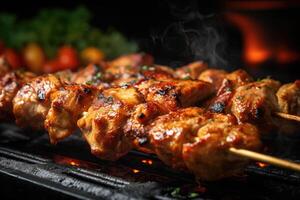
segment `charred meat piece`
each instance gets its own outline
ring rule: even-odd
[[[243,70],[237,70],[233,72],[226,75],[222,82],[222,83],[215,96],[207,102],[205,107],[207,107],[209,111],[219,113],[229,113],[230,111],[231,103],[231,99],[234,94],[237,87],[244,85],[253,81],[253,80],[249,74]]]
[[[173,111],[181,107],[187,107],[195,104],[209,97],[213,93],[213,89],[211,84],[202,81],[184,80],[157,81],[153,80],[147,80],[139,83],[134,86],[144,95],[147,102],[152,102],[157,104],[163,112],[168,113],[169,111]]]
[[[290,83],[282,85],[279,89],[276,94],[278,99],[279,111],[285,113],[296,115],[300,116],[300,81],[298,80],[293,83]],[[295,133],[300,127],[298,122],[294,122],[290,120],[288,120],[280,119],[281,123],[280,122],[279,132],[287,134]]]
[[[176,68],[175,74],[177,78],[182,79],[194,79],[194,80],[198,78],[201,73],[208,68],[207,64],[201,61],[197,61],[190,63],[187,65],[181,67],[177,69]]]
[[[105,72],[114,76],[114,79],[124,78],[128,78],[139,72],[139,67],[144,65],[149,66],[153,65],[153,59],[150,55],[142,53],[140,54],[133,54],[122,56],[112,61],[107,63],[107,67],[105,70]]]
[[[187,169],[183,159],[182,154],[183,146],[186,142],[191,141],[196,134],[198,129],[201,127],[201,123],[205,120],[204,114],[204,110],[200,108],[185,108],[159,117],[148,127],[149,131],[149,136],[151,139],[151,145],[154,151],[162,161],[168,165],[178,169]]]
[[[199,75],[198,80],[204,81],[212,84],[214,87],[215,92],[217,92],[219,89],[223,81],[227,74],[227,72],[223,70],[215,69],[208,69],[204,71]]]
[[[268,130],[266,131],[272,130],[275,124],[273,113],[278,111],[278,104],[277,100],[276,93],[280,86],[280,83],[271,79],[265,79],[263,80],[246,84],[237,88],[232,100],[231,112],[238,120],[241,123],[247,122],[257,124],[263,130]]]
[[[117,79],[112,82],[112,86],[129,86],[134,85],[134,84],[143,80],[150,80],[148,79],[160,81],[167,80],[171,80],[175,79],[173,75],[174,73],[172,69],[168,67],[164,66],[157,65],[149,66],[146,65],[138,67],[138,73],[130,74],[125,75],[120,78]]]
[[[206,116],[207,120],[203,124],[196,134],[193,140],[183,145],[183,159],[189,171],[196,175],[200,180],[204,180],[213,181],[232,176],[242,172],[245,166],[249,164],[249,160],[238,156],[233,155],[227,150],[232,147],[257,151],[261,150],[261,145],[260,136],[257,128],[251,124],[247,123],[236,125],[235,118],[231,115],[213,114],[210,116]]]
[[[286,113],[298,115],[300,115],[300,80],[298,80],[293,83],[285,84],[280,87],[276,95],[277,95],[279,107],[281,112]]]
[[[149,133],[151,140],[151,145],[154,151],[163,162],[177,169],[187,169],[195,174],[200,180],[215,180],[230,176],[240,172],[248,161],[232,155],[228,152],[228,148],[233,147],[254,150],[258,150],[261,144],[259,138],[258,130],[252,125],[248,124],[238,125],[234,116],[230,115],[217,114],[213,113],[205,113],[201,108],[190,108],[182,109],[159,117],[149,126]]]
[[[123,133],[123,128],[132,111],[133,107],[145,101],[142,96],[135,88],[132,87],[128,88],[112,88],[104,91],[100,94],[96,98],[92,106],[83,115],[79,120],[77,124],[81,130],[86,140],[90,145],[92,154],[93,154],[103,159],[110,160],[115,160],[128,153],[128,151],[132,149],[132,140]]]
[[[45,124],[45,128],[48,132],[51,144],[54,144],[72,134],[77,127],[77,120],[81,117],[82,113],[88,110],[92,103],[96,93],[101,92],[94,87],[86,85],[77,85],[73,84],[71,85],[67,85],[63,86],[53,93],[51,96],[52,99],[51,106],[46,117]]]
[[[14,72],[10,72],[6,73],[3,77],[0,78],[0,114],[1,112],[0,120],[5,120],[9,121],[13,119],[13,105],[12,103],[15,96],[20,88],[27,82],[34,77],[34,74],[33,74],[29,72],[16,71]]]
[[[36,129],[44,129],[44,121],[49,110],[51,105],[51,95],[62,86],[61,82],[56,76],[52,75],[46,75],[44,76],[40,76],[33,79],[23,86],[17,93],[13,100],[13,111],[16,121],[17,125],[24,127],[30,127]]]

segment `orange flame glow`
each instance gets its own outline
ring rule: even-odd
[[[243,37],[244,48],[243,53],[243,57],[247,65],[255,66],[270,60],[274,61],[281,64],[286,64],[294,62],[300,60],[300,54],[297,52],[291,49],[287,46],[286,47],[278,45],[279,41],[273,41],[277,39],[275,38],[270,39],[270,34],[267,30],[255,17],[250,15],[233,12],[228,12],[225,16],[227,20],[235,26],[240,29]],[[279,39],[282,40],[282,38]]]
[[[141,162],[145,164],[152,165],[153,163],[154,162],[150,159],[143,159]]]
[[[235,13],[231,13],[226,16],[229,21],[233,23],[240,28],[241,31],[243,35],[244,41],[244,57],[246,62],[251,64],[255,64],[263,62],[267,60],[271,55],[271,51],[268,47],[268,46],[265,42],[265,38],[262,36],[264,36],[263,29],[257,24],[249,17],[248,16]]]
[[[256,165],[262,168],[264,168],[268,166],[269,164],[261,162],[256,162]]]
[[[141,171],[137,169],[133,169],[133,171],[132,169],[133,173],[139,173]]]

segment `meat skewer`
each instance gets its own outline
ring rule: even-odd
[[[255,160],[263,162],[288,169],[300,172],[300,164],[299,164],[285,160],[259,153],[251,151],[244,149],[237,149],[232,147],[228,150],[232,153],[238,155]]]
[[[152,136],[159,134],[156,130],[157,126],[168,124],[168,120],[174,120],[174,117],[179,116],[179,123],[171,125],[171,130],[167,129],[162,135],[166,133],[171,134],[174,129],[178,130],[184,127],[182,134],[191,126],[199,125],[193,128],[197,131],[201,126],[205,127],[199,136],[190,136],[197,145],[188,145],[179,147],[186,152],[181,157],[179,149],[179,156],[176,150],[170,145],[170,153],[176,153],[173,157],[179,159],[179,164],[171,158],[172,162],[168,163],[168,155],[166,159],[159,149],[160,143],[154,136],[151,140],[150,151],[155,151],[164,162],[177,168],[187,168],[203,179],[212,180],[230,175],[246,163],[245,161],[229,156],[227,161],[227,153],[223,158],[217,155],[215,149],[209,150],[207,156],[216,155],[217,160],[220,165],[215,166],[200,159],[200,163],[194,163],[197,156],[189,156],[204,152],[198,146],[200,137],[202,142],[209,140],[217,145],[221,144],[221,150],[227,150],[230,146],[241,147],[255,150],[259,149],[260,143],[256,128],[252,125],[248,124],[244,124],[238,125],[233,116],[224,116],[221,114],[209,114],[204,117],[200,108],[190,108],[190,110],[178,110],[177,102],[184,106],[189,106],[202,99],[210,94],[209,86],[203,82],[195,82],[187,80],[177,81],[156,81],[151,79],[131,86],[113,88],[101,91],[97,95],[97,90],[90,86],[82,86],[74,90],[76,95],[71,95],[71,99],[76,100],[78,96],[84,99],[94,96],[98,97],[96,102],[94,102],[87,113],[84,113],[78,124],[85,136],[95,154],[102,158],[109,159],[116,159],[131,149],[132,131],[140,130],[144,134],[148,133]],[[66,87],[53,75],[46,76],[37,78],[30,87],[27,85],[22,88],[26,97],[31,93],[35,95],[35,101],[38,115],[31,117],[36,125],[36,121],[45,121],[45,113],[55,113],[54,117],[59,116],[60,109],[60,105],[70,101],[68,97],[61,100],[61,97],[67,97],[66,92],[72,91],[72,85]],[[161,118],[156,120],[148,126],[149,122],[143,118],[151,117],[153,107],[159,114],[154,113],[154,117],[171,111],[173,113],[162,116],[165,123],[161,123]],[[178,126],[185,117],[186,113],[193,112],[194,109],[198,110],[195,115],[197,123],[189,124],[190,116],[187,117],[187,124]],[[27,107],[30,109],[23,114],[32,111],[32,102],[26,106],[17,104],[19,101],[17,96],[15,100],[17,106],[15,113]],[[64,107],[64,110],[72,111],[70,115],[75,116],[75,120],[69,120],[74,122],[83,111],[78,109],[73,112],[74,107]],[[222,135],[216,134],[216,139],[209,139],[212,132],[216,124],[220,124],[223,128],[217,130]],[[134,126],[135,116],[145,122],[145,127],[138,122],[143,128]],[[232,164],[233,160],[236,163],[232,170],[228,170],[226,166]],[[49,123],[46,118],[46,127],[53,128],[55,124]],[[62,132],[63,137],[59,135],[54,141],[62,138],[69,134]],[[209,173],[205,170],[207,166],[213,170],[213,174]],[[131,119],[126,112],[130,112],[135,108]],[[231,135],[231,130],[241,137],[236,138],[235,134]],[[51,91],[51,88],[63,88],[55,91]],[[39,88],[34,92],[29,92],[33,88]],[[53,111],[47,110],[50,104]],[[143,108],[147,108],[146,113],[142,112]],[[124,122],[126,128],[122,134]],[[89,107],[89,104],[83,103],[82,105]],[[216,119],[221,119],[216,122],[210,122]],[[30,124],[30,121],[25,121],[24,124]],[[176,94],[182,94],[183,99]],[[19,120],[25,115],[19,115]],[[164,75],[162,79],[169,79]],[[115,146],[118,150],[117,151],[111,146]],[[197,97],[200,92],[205,92]],[[177,138],[171,137],[171,141]],[[144,138],[138,136],[139,140]],[[66,116],[64,111],[62,116]],[[37,128],[41,128],[41,123]],[[188,96],[189,92],[193,95]],[[85,94],[93,94],[89,95],[82,96]],[[210,145],[206,148],[211,149]],[[124,80],[129,77],[123,77]],[[92,90],[96,90],[95,94]],[[62,133],[59,129],[58,133]],[[223,169],[227,169],[225,173]],[[199,165],[201,169],[199,172]]]
[[[298,81],[280,86],[280,82],[270,79],[265,79],[253,82],[252,78],[243,70],[238,70],[228,74],[222,70],[207,70],[199,75],[199,79],[210,82],[215,86],[216,91],[216,95],[206,103],[205,107],[207,107],[209,111],[220,113],[231,113],[235,115],[240,122],[248,122],[256,124],[261,124],[260,128],[265,129],[267,133],[278,124],[278,119],[273,116],[278,116],[285,119],[289,116],[289,120],[293,119],[293,120],[297,121],[300,110],[300,85]],[[293,131],[292,126],[287,129],[282,129],[282,131],[288,133]],[[293,124],[295,128],[297,124]],[[286,121],[285,124],[289,124]]]

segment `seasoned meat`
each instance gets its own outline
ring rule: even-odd
[[[254,151],[259,151],[261,147],[260,136],[256,127],[248,123],[236,125],[234,118],[230,115],[212,114],[198,131],[192,141],[188,142],[183,145],[183,159],[189,171],[196,175],[200,180],[204,180],[213,181],[232,176],[243,171],[244,167],[249,163],[249,160],[232,154],[228,152],[228,149],[232,147],[251,150]]]
[[[253,123],[259,125],[261,129],[267,130],[271,130],[274,126],[275,121],[272,113],[278,111],[278,104],[276,94],[277,91],[280,86],[280,83],[271,79],[265,79],[260,81],[249,83],[245,85],[238,87],[232,99],[232,106],[231,110],[232,114],[236,116],[236,117],[240,123],[246,122]]]
[[[182,79],[197,79],[202,72],[208,68],[207,64],[201,61],[197,61],[190,63],[187,65],[181,67],[177,69],[176,68],[175,74],[177,78]]]
[[[147,125],[151,123],[157,117],[163,114],[165,114],[164,113],[156,103],[151,102],[147,102],[138,105],[134,107],[132,112],[125,124],[123,130],[127,137],[131,138],[133,141],[134,148],[147,153],[151,153],[151,148],[148,146],[150,145],[148,135],[147,129]]]
[[[123,128],[131,113],[133,107],[143,102],[144,102],[142,95],[133,87],[127,88],[112,88],[104,91],[99,95],[94,103],[77,123],[90,147],[93,154],[103,159],[112,160],[116,160],[128,152],[132,147],[132,140],[123,133]]]
[[[300,115],[300,80],[298,80],[293,83],[285,84],[280,87],[276,95],[277,95],[280,112],[297,115]]]
[[[144,95],[147,102],[152,102],[157,104],[163,112],[168,113],[169,111],[173,111],[181,107],[187,107],[195,104],[208,97],[213,93],[213,89],[211,84],[202,81],[184,80],[157,81],[153,80],[149,80],[138,83],[134,86]]]
[[[222,83],[215,96],[207,102],[205,103],[205,107],[207,107],[209,111],[215,112],[218,113],[228,113],[230,112],[231,104],[231,99],[234,94],[237,87],[244,85],[253,81],[253,80],[249,74],[243,70],[237,70],[233,72],[226,75],[222,82]]]
[[[74,85],[66,85],[60,88],[51,95],[52,100],[50,109],[46,117],[45,124],[45,128],[49,134],[50,142],[54,144],[72,134],[77,127],[77,121],[81,116],[83,112],[87,111],[90,106],[93,102],[94,96],[99,91],[95,88],[91,86],[85,85],[78,85],[72,84]]]
[[[199,75],[198,80],[204,81],[210,83],[214,86],[215,92],[217,92],[221,85],[223,81],[227,74],[227,72],[223,70],[213,69],[207,69]]]
[[[197,131],[201,126],[201,123],[206,119],[203,115],[204,111],[202,108],[188,108],[169,113],[170,114],[160,116],[148,127],[149,131],[149,136],[151,139],[151,145],[154,151],[162,161],[168,165],[178,169],[187,169],[183,159],[182,154],[182,149],[184,144],[192,139],[196,135]]]
[[[133,74],[125,76],[125,75],[122,77],[117,79],[112,82],[112,86],[129,86],[134,85],[134,84],[143,80],[148,80],[148,79],[160,81],[166,80],[170,80],[175,79],[173,75],[173,73],[174,73],[172,69],[165,66],[155,65],[153,66],[140,66],[138,69],[137,67],[138,73]]]
[[[230,176],[239,172],[249,161],[233,155],[228,152],[229,147],[232,147],[254,150],[259,150],[261,144],[259,139],[259,135],[257,129],[253,125],[247,124],[238,125],[234,116],[228,115],[209,113],[205,113],[202,109],[190,107],[158,117],[149,127],[149,135],[151,139],[151,144],[154,151],[163,162],[177,169],[187,169],[195,174],[200,180],[214,180]]]
[[[73,75],[71,79],[71,83],[84,84],[86,84],[96,86],[99,88],[108,88],[109,85],[107,84],[110,83],[113,79],[114,77],[110,74],[109,73],[105,73],[103,63],[101,63],[102,65],[91,64],[75,73]]]
[[[141,53],[142,54],[133,54],[122,56],[108,63],[108,66],[105,71],[109,74],[113,75],[115,79],[124,78],[128,78],[138,73],[139,71],[139,67],[144,65],[149,66],[153,65],[153,59],[150,55]]]
[[[10,72],[6,73],[3,77],[0,78],[0,114],[1,112],[0,119],[1,121],[6,120],[4,121],[9,121],[13,119],[13,105],[12,103],[13,99],[18,91],[24,84],[35,76],[32,73],[19,71],[14,71],[16,72]]]
[[[284,113],[296,115],[300,116],[300,81],[298,80],[293,83],[286,84],[281,86],[276,94],[278,99],[279,111]],[[294,133],[300,129],[300,126],[298,122],[295,122],[290,120],[278,119],[281,122],[277,123],[281,125],[277,128],[279,128],[279,132],[283,133],[288,134]]]
[[[17,93],[13,100],[13,112],[16,119],[17,126],[25,127],[29,127],[37,129],[44,129],[44,121],[49,110],[51,105],[51,94],[60,88],[62,85],[61,81],[54,75],[46,75],[44,76],[40,76],[33,79],[23,86]]]

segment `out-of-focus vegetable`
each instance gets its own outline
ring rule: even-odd
[[[71,11],[60,9],[49,9],[41,10],[34,18],[26,20],[17,20],[15,15],[0,13],[0,38],[5,42],[8,47],[15,48],[19,50],[23,48],[24,45],[31,42],[35,42],[41,45],[49,58],[54,58],[57,49],[63,44],[68,44],[80,51],[90,46],[93,46],[102,50],[108,59],[113,58],[126,53],[132,53],[138,50],[136,43],[127,40],[122,34],[117,31],[112,29],[104,32],[90,25],[91,14],[85,7],[79,7]]]
[[[14,69],[20,68],[22,65],[22,61],[21,57],[14,49],[8,48],[4,50],[4,56],[9,65]]]
[[[73,48],[69,46],[63,46],[58,50],[58,54],[57,57],[60,67],[61,70],[69,69],[73,70],[77,68],[79,65],[79,61],[77,53],[77,51]]]
[[[44,63],[43,68],[43,72],[46,73],[52,73],[60,70],[60,65],[58,60],[56,59],[52,60],[49,60]]]
[[[5,49],[5,45],[3,41],[0,41],[0,55],[2,55],[3,54]]]
[[[84,63],[96,63],[104,59],[104,53],[99,49],[95,47],[88,47],[84,49],[81,53],[81,58]]]
[[[23,57],[25,65],[33,72],[38,73],[42,73],[43,71],[42,67],[46,59],[45,55],[42,48],[38,45],[35,43],[31,43],[27,45],[26,45],[24,49],[23,50]]]

